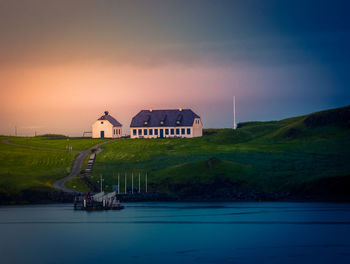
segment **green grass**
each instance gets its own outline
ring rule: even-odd
[[[239,129],[234,131],[230,129],[209,129],[204,131],[205,135],[201,138],[183,139],[125,139],[117,140],[104,146],[104,151],[98,155],[91,179],[97,181],[100,175],[104,176],[108,191],[111,185],[116,183],[116,178],[113,174],[129,175],[128,183],[131,183],[130,174],[148,173],[150,189],[168,192],[182,193],[195,192],[199,189],[210,191],[219,188],[234,188],[238,190],[254,190],[266,192],[294,191],[301,186],[311,185],[323,179],[350,175],[350,130],[349,117],[344,119],[344,115],[349,115],[350,107],[346,107],[278,121],[266,122],[250,122],[241,124]],[[212,159],[216,162],[212,167],[206,166]],[[125,183],[122,177],[121,186]]]
[[[106,139],[91,139],[69,138],[59,137],[56,135],[46,135],[48,136],[26,137],[6,137],[9,141],[11,143],[28,147],[29,148],[33,147],[37,149],[41,148],[42,149],[49,149],[66,150],[68,146],[72,146],[73,151],[85,150],[101,142],[106,141]],[[0,139],[3,138],[5,137],[0,137]]]
[[[19,192],[26,189],[30,189],[35,187],[39,187],[51,188],[53,182],[67,175],[69,172],[76,153],[71,152],[43,149],[34,149],[25,147],[8,145],[0,142],[0,191],[11,194]]]
[[[74,139],[59,138],[50,136],[36,137],[6,137],[2,136],[0,139],[0,193],[4,193],[10,195],[19,193],[23,191],[32,189],[49,191],[53,190],[52,183],[57,180],[64,177],[69,173],[75,157],[77,153],[76,151],[70,152],[66,151],[67,141],[73,148],[73,150],[80,150],[87,149],[103,140],[97,139]],[[7,140],[13,145],[5,144],[3,140]],[[83,186],[78,185],[80,189]]]
[[[66,182],[65,186],[66,186],[71,189],[76,190],[78,190],[84,192],[89,192],[90,190],[90,189],[82,180],[80,175],[79,175],[75,177]]]

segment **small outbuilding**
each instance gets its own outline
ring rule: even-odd
[[[137,115],[133,117],[130,127],[131,129],[131,138],[159,138],[182,137],[189,138],[202,136],[202,122],[200,117],[190,109],[186,109],[178,108],[180,109],[160,110],[144,110],[140,111]]]
[[[96,120],[92,126],[92,138],[120,138],[122,135],[122,124],[118,122],[115,118],[110,115],[108,111],[105,111],[103,116],[101,116],[97,121]]]

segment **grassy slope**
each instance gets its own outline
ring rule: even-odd
[[[17,194],[26,190],[52,190],[52,183],[68,174],[72,165],[76,152],[66,152],[67,139],[52,139],[52,137],[36,137],[32,138],[16,137],[0,137],[0,193],[4,193],[10,195]],[[82,139],[69,139],[69,145],[73,146],[73,150],[79,150],[86,149],[100,142],[102,140]],[[12,145],[5,144],[2,140],[9,140]]]
[[[91,191],[89,187],[87,185],[82,179],[82,175],[77,175],[79,176],[74,177],[65,183],[65,186],[69,187],[67,188],[78,190],[82,192],[87,192]],[[88,154],[84,161],[82,168],[82,170],[86,169],[90,156]]]
[[[213,191],[220,189],[253,190],[268,192],[279,191],[312,192],[312,185],[325,189],[320,192],[327,192],[328,178],[348,180],[350,172],[350,132],[349,115],[350,107],[346,107],[278,121],[268,122],[255,122],[243,123],[240,128],[235,131],[228,129],[205,130],[206,135],[200,138],[186,139],[122,139],[104,146],[104,151],[98,155],[92,178],[95,182],[102,173],[109,187],[116,182],[116,175],[127,173],[136,175],[148,172],[150,187],[156,190],[189,193]],[[121,177],[121,186],[124,187],[123,177]]]

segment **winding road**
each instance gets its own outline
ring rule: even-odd
[[[92,147],[88,149],[83,151],[79,151],[79,155],[75,158],[73,166],[71,171],[69,175],[53,183],[54,187],[68,193],[81,193],[79,192],[71,189],[65,186],[66,182],[79,174],[82,168],[85,158],[90,154],[92,149],[97,149],[101,146],[107,143],[109,143],[112,141],[106,141],[93,146]]]

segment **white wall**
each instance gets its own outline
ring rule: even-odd
[[[195,120],[194,123],[192,127],[177,126],[178,127],[131,127],[130,130],[130,134],[131,138],[156,138],[160,137],[160,129],[163,129],[163,137],[166,138],[182,137],[187,138],[198,137],[202,136],[202,124],[200,120],[201,119],[195,119],[199,121],[198,122],[198,124]],[[158,129],[158,135],[155,135],[154,132],[155,129]],[[165,130],[169,128],[169,133],[170,134],[166,135]],[[178,136],[176,133],[176,129],[179,129],[180,134]],[[149,132],[150,128],[153,131],[152,135],[149,135]],[[140,128],[142,130],[142,134],[140,135],[138,134]],[[144,135],[144,129],[147,129],[147,135]],[[174,135],[171,135],[171,129],[174,129]],[[189,127],[190,131],[191,129],[190,134],[187,134],[187,130]],[[185,134],[182,134],[182,129],[185,129]],[[135,136],[133,132],[135,128],[136,130],[136,134]]]
[[[118,138],[122,136],[122,127],[113,127],[113,125],[107,120],[97,120],[92,126],[92,138],[100,138],[100,132],[103,131],[104,131],[104,137],[107,138]],[[114,130],[119,130],[120,128],[120,133],[114,134]]]
[[[203,135],[203,131],[202,133],[203,126],[200,118],[196,118],[194,121],[193,126],[193,137],[200,137]]]

